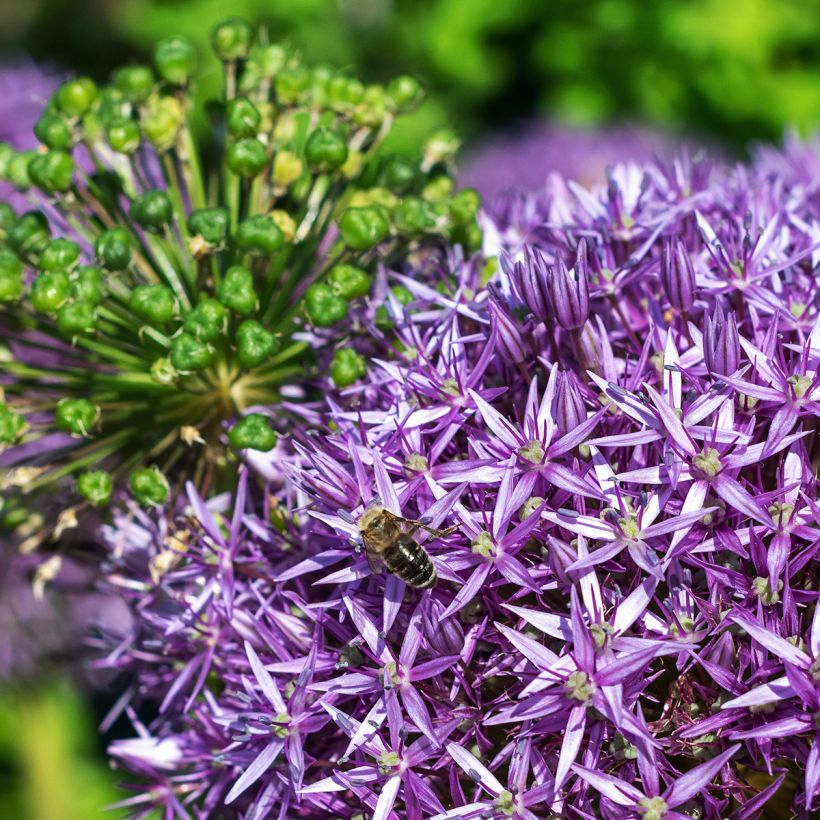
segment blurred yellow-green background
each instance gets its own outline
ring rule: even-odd
[[[0,66],[33,61],[56,74],[84,74],[103,81],[118,64],[150,60],[153,42],[169,34],[184,33],[207,55],[210,27],[227,12],[266,25],[272,40],[287,39],[311,60],[355,69],[360,77],[379,82],[404,71],[421,77],[428,90],[428,99],[397,135],[393,147],[414,147],[435,126],[454,127],[470,145],[539,121],[603,130],[623,122],[707,142],[728,154],[741,154],[755,141],[778,140],[787,128],[812,134],[820,121],[820,0],[265,0],[0,0]],[[52,664],[38,675],[0,684],[0,820],[82,820],[106,815],[101,807],[117,799],[115,774],[110,771],[95,727],[113,695],[68,682],[83,678]],[[219,86],[221,74],[215,57],[204,60],[199,93],[205,97]]]

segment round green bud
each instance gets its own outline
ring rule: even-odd
[[[8,202],[0,201],[0,241],[14,223],[17,217],[15,210]]]
[[[106,291],[103,272],[99,267],[81,266],[75,272],[71,287],[71,295],[73,299],[96,305],[100,303],[105,295]]]
[[[51,149],[63,150],[70,149],[73,141],[71,129],[63,118],[55,114],[45,113],[34,126],[34,132],[37,139]]]
[[[160,470],[155,466],[135,470],[130,476],[130,489],[135,500],[142,506],[160,506],[167,501],[170,490],[168,481]]]
[[[249,179],[255,177],[267,166],[269,159],[266,147],[261,141],[255,138],[243,138],[231,143],[227,151],[227,164],[231,171],[240,176]]]
[[[38,275],[33,282],[31,288],[30,297],[31,303],[35,310],[42,313],[53,314],[65,303],[69,296],[70,290],[70,283],[68,274],[62,271],[51,271]]]
[[[145,322],[153,326],[160,326],[166,324],[174,317],[176,310],[176,301],[173,293],[167,286],[159,284],[141,285],[132,290],[129,300],[129,306],[134,313]]]
[[[413,110],[423,101],[424,93],[422,86],[416,79],[408,75],[403,75],[393,79],[387,86],[387,95],[392,102],[394,109],[400,113],[405,113]]]
[[[307,141],[305,148],[305,157],[309,166],[315,171],[322,172],[332,171],[342,166],[348,157],[348,148],[347,143],[343,136],[331,128],[321,127],[313,131]]]
[[[131,205],[130,212],[135,221],[143,228],[160,228],[168,224],[173,216],[173,207],[170,199],[164,191],[152,190],[136,197]]]
[[[226,112],[226,122],[229,135],[235,138],[242,138],[253,137],[258,133],[262,117],[256,106],[248,99],[240,97],[228,101]]]
[[[281,71],[287,60],[288,54],[281,44],[256,44],[251,47],[245,67],[245,71],[240,84],[243,89],[248,85],[250,89],[256,90],[259,82],[264,79],[271,80]]]
[[[169,357],[164,357],[155,360],[152,364],[150,371],[151,377],[154,382],[164,385],[172,385],[177,381],[178,374]]]
[[[365,359],[351,348],[342,348],[335,351],[330,367],[330,374],[335,385],[339,388],[348,387],[364,376],[367,370]]]
[[[172,364],[176,370],[184,372],[204,369],[210,365],[214,356],[214,350],[212,346],[189,333],[183,332],[175,337],[172,343],[170,359]]]
[[[346,77],[342,75],[336,75],[329,80],[327,92],[329,104],[334,110],[341,111],[346,111],[357,105],[363,100],[365,92],[364,86],[358,80]]]
[[[114,73],[112,80],[114,85],[128,102],[139,103],[144,102],[150,95],[154,86],[154,74],[150,67],[143,65],[135,65],[118,68]]]
[[[185,85],[196,70],[198,61],[196,51],[191,43],[186,38],[179,36],[174,36],[162,40],[157,44],[154,55],[154,61],[161,78],[170,84]]]
[[[25,190],[31,187],[32,183],[29,170],[29,166],[32,160],[40,155],[34,151],[25,151],[14,154],[11,158],[8,165],[8,179],[18,190]]]
[[[290,105],[297,103],[309,86],[311,78],[310,72],[302,66],[290,66],[284,68],[278,73],[275,82],[276,97],[281,104]]]
[[[8,248],[0,247],[0,273],[8,273],[23,274],[23,264],[17,255]]]
[[[204,208],[191,211],[188,218],[188,228],[191,234],[198,235],[211,245],[218,246],[224,242],[227,232],[229,221],[229,215],[227,210],[223,208]]]
[[[91,431],[98,421],[100,414],[100,409],[90,401],[86,399],[63,398],[58,402],[55,412],[55,424],[58,429],[76,436],[88,437]]]
[[[29,211],[19,216],[8,232],[8,243],[20,255],[25,257],[38,254],[48,241],[50,236],[49,226],[45,215],[38,211]]]
[[[126,269],[131,262],[132,252],[132,240],[128,231],[122,227],[117,227],[106,231],[97,238],[94,246],[97,257],[108,270],[118,271]]]
[[[279,187],[286,189],[302,175],[303,170],[303,166],[302,162],[293,152],[284,150],[276,153],[273,160],[272,177],[274,184]]]
[[[89,502],[92,506],[97,507],[107,504],[110,499],[113,488],[113,483],[111,477],[107,472],[100,470],[93,470],[81,474],[78,478],[78,488],[79,494]]]
[[[5,403],[0,403],[0,444],[12,444],[23,434],[27,426],[24,417],[10,408]]]
[[[277,250],[283,245],[284,239],[283,233],[270,216],[263,214],[257,214],[246,219],[239,223],[236,235],[236,244],[242,251],[251,251],[263,254],[271,254]]]
[[[350,249],[363,251],[371,249],[384,239],[389,233],[389,223],[385,210],[378,206],[365,206],[346,209],[339,222],[339,228],[343,241]]]
[[[60,332],[69,336],[75,336],[93,331],[95,326],[95,305],[89,302],[81,301],[74,301],[61,307],[57,313],[57,324]]]
[[[328,276],[328,281],[335,294],[349,300],[355,298],[365,296],[369,293],[371,281],[369,274],[361,268],[346,264],[340,264],[331,269]]]
[[[219,301],[211,298],[205,298],[200,301],[198,305],[187,314],[183,323],[185,331],[202,341],[209,342],[215,340],[222,332],[226,313],[225,308]]]
[[[449,203],[449,210],[452,220],[457,224],[463,224],[469,222],[474,219],[480,207],[481,201],[479,193],[474,188],[465,188],[454,194]]]
[[[45,271],[54,270],[69,271],[74,267],[79,259],[81,250],[78,244],[65,238],[55,238],[47,242],[41,252],[39,260],[39,267]]]
[[[425,167],[430,168],[437,164],[451,162],[454,158],[457,151],[460,146],[460,142],[456,135],[450,131],[446,130],[442,130],[433,134],[427,141],[424,146],[424,163]]]
[[[253,38],[253,27],[247,22],[238,18],[231,18],[216,25],[212,31],[211,38],[211,45],[218,58],[224,62],[229,62],[247,58]]]
[[[270,451],[275,446],[277,438],[275,431],[271,427],[268,417],[263,414],[254,413],[243,416],[229,431],[229,441],[232,447],[238,450],[251,449],[262,451]]]
[[[247,368],[256,367],[267,359],[275,351],[277,344],[274,335],[263,327],[260,323],[254,320],[245,320],[239,326],[236,332],[236,339],[238,351],[237,356],[242,367]]]
[[[407,197],[399,203],[393,214],[393,222],[397,230],[403,234],[420,234],[433,229],[437,222],[435,213],[428,202],[418,197]]]
[[[385,117],[387,109],[387,99],[383,87],[376,85],[366,87],[363,99],[356,107],[353,117],[355,122],[360,125],[367,127],[374,128],[381,125]]]
[[[24,295],[24,279],[22,271],[17,272],[4,268],[0,268],[0,303],[12,303],[17,301]]]
[[[429,202],[433,203],[444,202],[452,194],[453,182],[451,178],[445,175],[438,175],[430,180],[424,187],[422,193],[423,198]],[[448,214],[448,208],[444,208],[441,213]]]
[[[32,183],[44,191],[51,193],[68,191],[71,187],[74,170],[74,162],[70,154],[64,151],[50,150],[43,154],[38,154],[31,159],[28,165],[28,172]]]
[[[151,98],[146,105],[141,121],[144,133],[148,141],[162,154],[174,146],[179,129],[184,121],[185,114],[180,100],[172,96],[164,96],[156,98]]]
[[[114,150],[127,155],[131,155],[135,153],[139,147],[141,142],[141,133],[138,125],[134,120],[125,118],[116,118],[111,121],[106,130],[106,135],[109,143]]]
[[[393,155],[386,160],[381,171],[382,184],[391,191],[397,194],[404,194],[412,188],[418,179],[419,174],[417,165],[406,157],[399,155]]]
[[[347,301],[334,293],[329,285],[322,283],[313,283],[308,289],[305,295],[305,310],[308,318],[315,327],[329,327],[343,319],[348,313]]]
[[[98,96],[98,89],[94,81],[86,77],[82,77],[65,83],[55,92],[54,99],[59,109],[70,117],[81,117],[91,108]]]
[[[231,266],[226,272],[222,281],[217,288],[217,295],[220,302],[228,308],[241,315],[247,315],[253,312],[257,306],[257,296],[254,286],[252,273],[247,269],[241,266]]]

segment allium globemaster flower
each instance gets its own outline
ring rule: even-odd
[[[117,70],[106,87],[81,77],[65,82],[50,99],[34,129],[41,146],[29,151],[0,150],[0,175],[28,193],[39,209],[17,214],[9,205],[0,206],[0,296],[4,359],[0,411],[0,461],[8,481],[32,492],[71,477],[84,505],[105,506],[116,488],[126,485],[141,504],[163,505],[181,474],[207,490],[232,485],[233,451],[271,450],[288,417],[276,409],[292,381],[303,391],[316,355],[341,387],[359,375],[363,362],[347,342],[368,302],[376,263],[397,263],[448,240],[477,241],[474,192],[453,192],[447,172],[457,143],[445,133],[431,138],[417,157],[387,156],[380,149],[395,119],[418,104],[423,90],[412,77],[398,77],[386,86],[368,85],[326,66],[306,67],[292,48],[272,43],[241,20],[230,20],[214,29],[212,44],[224,67],[225,95],[207,108],[212,128],[195,134],[192,87],[196,80],[197,55],[185,39],[173,36],[157,44],[153,67],[133,65]]]
[[[384,311],[369,304],[352,347],[364,360],[364,371],[343,389],[328,388],[326,415],[308,406],[277,455],[258,455],[236,494],[203,501],[192,491],[186,516],[170,519],[136,511],[135,524],[120,516],[109,580],[133,601],[140,624],[113,647],[105,663],[135,676],[122,708],[153,698],[161,713],[137,740],[113,747],[117,762],[140,778],[131,804],[196,816],[416,819],[474,818],[754,818],[777,802],[785,816],[812,817],[820,806],[816,738],[819,524],[816,384],[820,353],[818,202],[793,149],[788,179],[752,166],[732,169],[682,158],[669,165],[617,166],[605,186],[588,189],[566,183],[483,220],[487,255],[468,258],[457,249],[410,275],[384,268],[375,276]],[[434,561],[439,580],[431,591],[410,590],[397,576],[373,570],[365,558],[356,519],[376,499],[396,514],[450,533],[412,532]]]

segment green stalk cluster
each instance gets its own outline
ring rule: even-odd
[[[435,134],[418,157],[388,156],[380,149],[395,119],[419,104],[423,92],[417,80],[403,75],[385,86],[368,84],[324,66],[307,67],[289,47],[270,43],[243,21],[231,20],[216,27],[211,42],[224,67],[224,98],[207,106],[211,129],[195,134],[192,90],[198,55],[185,39],[173,36],[157,44],[153,67],[132,65],[115,72],[109,85],[100,88],[88,78],[73,79],[55,91],[35,129],[41,148],[25,153],[0,145],[0,177],[29,193],[36,210],[21,214],[0,203],[0,390],[0,484],[33,491],[67,479],[86,504],[104,506],[122,485],[142,504],[164,504],[175,481],[189,478],[205,490],[229,481],[232,449],[272,449],[277,438],[268,415],[245,412],[259,404],[275,410],[282,386],[304,376],[315,352],[293,332],[311,325],[336,353],[330,370],[336,382],[349,383],[362,376],[361,357],[342,342],[350,336],[349,325],[334,331],[358,305],[367,305],[376,264],[395,264],[420,245],[453,242],[475,247],[477,198],[473,190],[454,192],[448,172],[457,143],[451,135]]]

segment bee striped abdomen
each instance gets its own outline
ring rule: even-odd
[[[387,569],[409,585],[418,588],[427,588],[432,587],[436,579],[436,573],[435,568],[428,554],[424,548],[408,536],[402,535],[384,551],[383,558]]]

